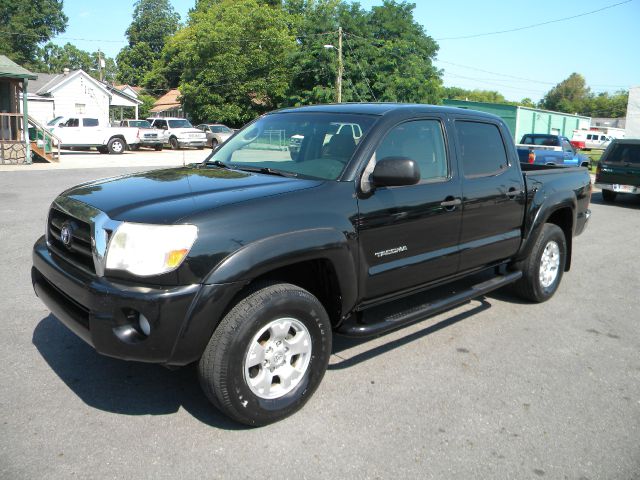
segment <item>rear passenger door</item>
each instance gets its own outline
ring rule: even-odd
[[[463,206],[460,245],[461,252],[460,271],[468,271],[492,264],[508,258],[515,254],[520,245],[525,203],[524,198],[524,182],[513,149],[507,148],[509,132],[501,122],[489,119],[481,120],[458,117],[455,121],[456,143],[462,179],[462,198]]]
[[[421,179],[417,185],[376,188],[358,199],[359,213],[357,224],[360,249],[360,290],[363,300],[370,300],[394,292],[398,292],[455,274],[458,268],[459,256],[457,250],[461,218],[460,201],[461,193],[460,182],[445,134],[442,118],[425,118],[405,121],[391,128],[379,143],[362,176],[361,185],[365,184],[377,161],[389,157],[406,157],[415,161],[420,169]],[[364,185],[362,190],[366,192],[369,187]]]

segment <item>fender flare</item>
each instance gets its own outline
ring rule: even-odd
[[[284,233],[256,241],[242,247],[224,258],[207,276],[204,283],[211,284],[242,282],[246,283],[273,270],[305,261],[324,259],[328,260],[334,268],[340,290],[343,312],[349,311],[356,302],[357,294],[357,271],[354,252],[350,246],[346,234],[333,228],[325,227]]]

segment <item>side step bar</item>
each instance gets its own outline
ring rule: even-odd
[[[481,283],[472,286],[467,289],[437,300],[417,306],[406,311],[397,313],[379,320],[366,323],[355,321],[347,321],[338,329],[339,333],[347,336],[358,337],[365,337],[377,335],[399,328],[452,308],[492,291],[519,280],[523,275],[521,271],[516,271],[494,277]]]

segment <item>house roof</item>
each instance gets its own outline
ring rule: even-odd
[[[172,89],[165,94],[161,97],[154,103],[154,107],[150,109],[150,112],[160,112],[168,110],[175,108],[181,107],[181,104],[179,100],[180,93],[178,89]]]
[[[81,69],[71,71],[66,74],[56,74],[38,73],[38,79],[34,83],[34,89],[36,94],[41,95],[47,95],[67,81],[77,76],[82,75],[97,86],[103,90],[109,95],[112,95],[103,84],[96,80]]]
[[[39,76],[31,72],[22,67],[14,62],[4,55],[0,55],[0,77],[10,78],[23,79],[35,80]]]

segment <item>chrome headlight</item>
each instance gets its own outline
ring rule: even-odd
[[[106,257],[106,270],[124,270],[138,276],[146,276],[157,275],[169,272],[179,267],[185,259],[197,237],[197,227],[193,225],[150,225],[124,222],[118,226],[110,239]]]

